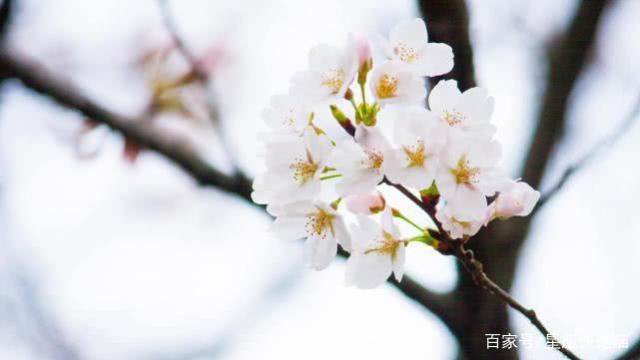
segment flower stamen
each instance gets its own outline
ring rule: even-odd
[[[293,163],[289,165],[289,169],[293,170],[293,178],[298,181],[300,185],[303,185],[312,179],[315,175],[318,170],[319,166],[313,159],[309,151],[307,149],[306,155],[306,159],[298,159]]]
[[[324,74],[323,78],[322,85],[327,86],[331,90],[331,94],[337,94],[343,86],[344,80],[344,72],[340,69],[332,69]]]
[[[383,74],[378,81],[376,89],[376,94],[379,99],[388,99],[396,96],[398,89],[398,79],[395,77],[388,74]]]

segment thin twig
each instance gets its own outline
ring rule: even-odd
[[[566,168],[558,180],[540,199],[534,212],[537,212],[544,204],[560,191],[568,180],[578,171],[584,168],[589,164],[603,151],[612,146],[621,139],[640,116],[640,97],[637,98],[632,109],[625,119],[619,126],[619,127],[608,136],[603,139],[594,146],[576,162],[572,165]]]
[[[640,359],[640,338],[638,338],[626,351],[615,358],[615,360],[635,360]]]
[[[224,125],[221,121],[221,116],[218,103],[213,97],[210,91],[210,85],[212,78],[209,73],[202,67],[202,63],[190,49],[184,40],[179,34],[167,0],[158,0],[158,5],[162,19],[166,29],[170,34],[178,50],[189,66],[190,72],[200,84],[206,93],[206,105],[209,119],[217,133],[218,138],[227,157],[234,173],[242,175],[242,172],[238,165],[237,157],[235,155],[234,148],[230,142],[230,138],[226,133]]]
[[[462,262],[464,266],[471,274],[475,282],[484,288],[489,292],[500,298],[504,302],[512,308],[528,318],[533,325],[545,336],[547,345],[552,348],[558,350],[568,358],[575,360],[580,360],[580,358],[567,348],[563,346],[551,332],[542,323],[533,309],[529,309],[524,306],[498,285],[490,279],[484,271],[482,263],[475,258],[473,251],[466,249],[462,241],[454,255]]]

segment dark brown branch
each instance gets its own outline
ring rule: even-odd
[[[629,348],[623,353],[614,359],[616,360],[636,360],[640,359],[640,338],[638,338],[635,342],[631,344]]]
[[[446,242],[446,248],[445,255],[453,255],[459,260],[470,274],[474,282],[492,294],[496,296],[506,304],[529,319],[532,324],[544,335],[547,341],[546,344],[564,354],[568,359],[578,360],[581,359],[568,349],[563,346],[550,332],[539,319],[534,310],[526,308],[492,280],[488,276],[483,269],[483,264],[475,258],[473,251],[466,249],[464,246],[465,241],[456,240],[449,238],[448,234],[442,230],[442,226],[432,213],[429,206],[416,197],[403,186],[390,183],[385,178],[385,182],[393,186],[417,205],[426,213],[437,226],[439,230],[439,240]],[[464,323],[464,318],[459,322]]]
[[[431,85],[435,85],[441,78],[451,78],[457,80],[460,89],[465,90],[476,86],[473,58],[473,52],[469,37],[468,25],[469,21],[468,11],[464,0],[420,0],[419,4],[422,14],[426,21],[429,32],[430,41],[446,43],[452,47],[454,55],[454,67],[451,72],[440,77],[430,78]]]
[[[190,49],[184,40],[179,34],[167,0],[158,0],[158,4],[164,24],[174,41],[178,50],[189,65],[190,72],[200,84],[206,92],[206,104],[209,120],[217,132],[221,144],[230,163],[233,168],[233,172],[239,176],[245,177],[242,171],[237,165],[238,163],[228,136],[226,135],[224,127],[221,121],[221,116],[218,102],[213,98],[209,92],[209,85],[212,80],[209,72],[203,68],[201,63],[197,57]]]
[[[522,178],[534,188],[538,188],[557,141],[563,136],[568,110],[568,101],[577,80],[588,61],[593,44],[600,18],[604,11],[605,6],[613,0],[595,0],[582,2],[577,11],[563,39],[550,50],[550,60],[548,66],[549,74],[536,128],[532,137],[533,141],[528,151],[522,172]]]
[[[148,126],[148,122],[138,118],[124,116],[107,109],[87,98],[76,88],[52,75],[42,66],[27,58],[2,50],[0,54],[0,68],[8,72],[10,76],[20,80],[24,85],[37,92],[50,97],[63,106],[77,110],[90,119],[103,123],[122,134],[135,143],[160,153],[193,177],[200,185],[213,186],[230,193],[238,195],[245,199],[249,199],[252,189],[250,179],[240,176],[230,176],[214,168],[204,159],[191,149],[188,141],[177,139],[173,136]]]
[[[502,300],[503,302],[529,319],[532,324],[545,336],[547,345],[559,351],[570,359],[577,360],[581,359],[568,349],[563,346],[557,339],[543,324],[539,319],[535,311],[527,308],[520,303],[507,292],[490,279],[484,271],[482,263],[477,260],[473,252],[465,248],[462,243],[456,250],[455,255],[463,264],[473,277],[474,282]]]
[[[11,76],[21,81],[27,87],[39,93],[52,98],[65,107],[76,110],[95,121],[101,122],[129,139],[162,155],[195,179],[200,185],[215,187],[230,194],[234,194],[251,203],[252,180],[242,176],[229,176],[212,167],[184,142],[176,141],[166,134],[140,124],[141,119],[126,117],[108,110],[87,98],[71,85],[60,80],[34,61],[5,51],[0,51],[0,68],[6,69]],[[404,294],[435,314],[451,329],[459,328],[457,319],[461,311],[448,294],[437,294],[422,286],[406,275],[401,283],[390,281],[391,284]]]
[[[625,119],[614,132],[599,142],[577,161],[563,172],[556,183],[542,196],[535,209],[536,213],[551,198],[560,191],[573,174],[582,169],[593,161],[600,153],[613,145],[621,139],[638,118],[640,114],[640,98],[638,98],[635,103],[632,109]]]

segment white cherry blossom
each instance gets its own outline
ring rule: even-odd
[[[394,139],[398,148],[394,150],[392,158],[387,169],[387,176],[392,182],[408,185],[418,189],[428,188],[435,178],[438,169],[439,155],[445,144],[446,138],[442,127],[438,126],[437,121],[430,112],[423,108],[412,107],[398,110],[398,117],[395,123]]]
[[[337,245],[339,244],[346,250],[350,250],[350,236],[342,218],[333,208],[319,201],[305,201],[285,206],[270,228],[279,238],[295,240],[302,238],[306,238],[304,246],[305,260],[308,266],[317,270],[322,270],[328,266],[337,254]]]
[[[354,140],[348,140],[338,144],[335,149],[332,164],[341,175],[336,185],[336,191],[340,196],[363,194],[371,193],[383,179],[387,160],[390,155],[390,145],[378,128],[371,128],[361,125],[356,128]]]
[[[352,252],[347,262],[346,283],[361,288],[374,288],[384,283],[392,273],[399,282],[404,274],[405,252],[406,242],[401,240],[398,228],[393,222],[390,208],[388,206],[382,214],[381,226],[369,218],[363,215],[358,215],[358,225],[352,228]]]
[[[297,136],[301,135],[304,130],[308,128],[311,117],[311,110],[299,101],[296,97],[289,95],[277,95],[271,97],[270,103],[270,107],[263,111],[263,119],[272,132],[264,137],[269,141],[292,135]]]
[[[458,88],[456,80],[441,80],[430,92],[428,100],[430,109],[443,126],[451,132],[458,132],[489,138],[494,134],[495,128],[489,121],[493,111],[494,105],[493,98],[489,96],[487,91],[483,88],[475,87],[467,90],[462,94]]]
[[[528,216],[532,211],[540,197],[540,193],[532,188],[530,185],[524,182],[511,180],[506,188],[502,191],[499,194],[493,202],[489,205],[490,219],[499,218],[505,219],[514,216]]]
[[[312,199],[320,190],[320,178],[332,151],[332,145],[325,136],[316,134],[312,129],[307,129],[301,137],[296,137],[267,144],[265,158],[267,171],[254,179],[252,198],[255,203],[277,205]]]
[[[436,218],[441,224],[443,229],[449,233],[450,237],[454,239],[462,238],[465,236],[472,236],[476,234],[484,224],[484,220],[461,220],[455,217],[449,206],[443,205],[443,200],[437,205]]]
[[[420,76],[435,76],[447,73],[453,68],[453,60],[454,56],[451,47],[442,43],[428,43],[428,35],[425,23],[422,19],[417,18],[405,21],[397,25],[391,30],[388,41],[385,39],[382,40],[382,46],[387,57],[401,64],[407,69],[413,73]]]
[[[359,67],[358,56],[354,47],[352,38],[350,38],[346,49],[339,49],[328,45],[322,44],[312,48],[309,54],[308,64],[309,68],[308,71],[295,74],[292,79],[292,85],[290,93],[306,102],[315,103],[326,101],[331,101],[342,98],[353,81]]]
[[[465,221],[483,219],[486,213],[487,207],[486,196],[491,196],[503,188],[508,180],[496,166],[501,156],[501,147],[496,141],[483,141],[461,137],[457,137],[450,142],[440,158],[441,164],[436,180],[437,187],[441,194],[447,201],[453,215],[457,219]]]
[[[401,103],[404,104],[418,104],[424,100],[426,96],[425,84],[423,79],[410,72],[396,62],[389,61],[374,69],[371,75],[370,84],[370,88],[378,103],[383,104]]]

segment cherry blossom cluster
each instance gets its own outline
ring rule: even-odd
[[[326,268],[336,256],[339,245],[348,254],[346,282],[361,288],[377,287],[393,274],[399,282],[404,272],[405,251],[408,244],[418,242],[433,246],[438,240],[432,236],[434,230],[419,226],[387,201],[377,189],[384,184],[397,185],[420,194],[424,200],[437,200],[434,220],[450,239],[467,240],[492,220],[529,215],[540,195],[526,183],[508,178],[497,166],[501,156],[501,147],[494,138],[495,128],[490,122],[494,102],[485,89],[477,87],[461,92],[455,80],[440,80],[427,95],[424,78],[447,74],[453,67],[453,51],[447,44],[429,43],[425,23],[419,18],[397,24],[388,37],[377,41],[387,59],[374,67],[368,40],[349,37],[345,49],[320,44],[310,50],[307,70],[293,75],[289,93],[273,97],[263,117],[269,129],[264,135],[266,171],[255,178],[252,197],[256,203],[266,204],[268,212],[276,217],[271,229],[278,237],[292,239],[306,238],[304,247],[305,259],[309,266],[318,270]],[[346,140],[333,140],[321,125],[321,116],[334,118],[347,132]],[[418,233],[408,237],[401,234],[397,225],[398,220],[411,224]]]

